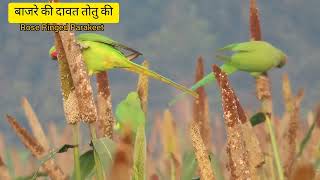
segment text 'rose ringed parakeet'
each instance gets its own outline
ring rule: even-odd
[[[155,79],[159,80],[176,88],[192,95],[197,97],[197,93],[161,75],[129,60],[120,49],[125,49],[133,52],[140,53],[105,36],[97,34],[91,33],[84,33],[77,36],[77,41],[81,47],[82,53],[89,75],[115,68],[119,68],[123,69],[137,73],[146,75]],[[52,47],[49,52],[52,58],[57,58],[57,53],[55,47]]]
[[[220,54],[215,57],[225,63],[219,68],[227,74],[230,75],[237,71],[242,71],[250,73],[251,75],[255,77],[264,73],[275,67],[280,68],[285,65],[287,60],[287,56],[281,50],[276,48],[269,43],[264,41],[250,41],[248,42],[236,43],[228,45],[222,48],[218,49],[218,52],[231,51],[233,54],[230,56]],[[212,72],[193,85],[190,89],[194,91],[201,87],[206,85],[209,83],[214,82],[215,78]],[[180,94],[171,101],[169,102],[169,106],[173,105],[178,100],[186,94]]]

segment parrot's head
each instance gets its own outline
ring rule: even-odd
[[[139,96],[137,92],[130,92],[127,96],[126,100],[132,104],[132,105],[136,105],[140,106],[140,102],[141,104]]]
[[[56,49],[55,46],[52,46],[49,51],[49,56],[50,56],[52,60],[57,60],[57,56],[58,54]]]
[[[287,57],[285,53],[283,53],[280,49],[280,54],[279,52],[280,56],[279,60],[280,59],[278,66],[277,64],[277,68],[282,68],[287,62]]]

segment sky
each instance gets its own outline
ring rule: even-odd
[[[105,32],[99,32],[138,50],[145,55],[136,61],[140,63],[145,59],[150,61],[152,69],[180,83],[189,86],[194,82],[194,72],[196,59],[201,55],[205,61],[206,74],[210,72],[211,64],[222,64],[214,58],[214,52],[218,48],[234,42],[241,42],[249,40],[248,23],[248,10],[249,0],[234,1],[226,0],[150,0],[133,1],[125,0],[120,2],[120,23],[105,25]],[[16,117],[26,126],[26,120],[20,105],[21,97],[27,97],[45,128],[48,121],[53,121],[64,127],[64,118],[59,84],[57,64],[49,58],[48,51],[53,42],[53,32],[20,32],[17,25],[7,23],[7,1],[1,1],[0,12],[1,17],[6,17],[0,19],[0,55],[0,118],[0,132],[6,135],[9,140],[15,140],[3,117],[8,113]],[[318,23],[320,0],[257,0],[260,12],[263,38],[288,54],[288,63],[284,68],[272,70],[269,74],[272,82],[272,91],[274,102],[274,109],[277,115],[281,117],[283,108],[281,90],[282,73],[288,73],[295,93],[303,87],[305,91],[302,110],[302,117],[318,103],[320,96],[320,78],[318,78],[318,69],[320,65],[320,23]],[[232,85],[236,91],[244,107],[254,112],[258,111],[258,102],[255,96],[255,86],[254,79],[247,74],[240,72],[230,78]],[[115,107],[128,93],[136,89],[137,75],[119,70],[110,70],[110,78],[113,106]],[[151,80],[149,101],[150,109],[149,117],[151,120],[154,113],[160,112],[166,107],[166,103],[178,92],[173,88],[155,80]],[[222,117],[220,99],[216,83],[206,88],[210,99],[210,108],[213,117]],[[11,2],[32,2],[24,0]],[[62,2],[71,2],[66,0]]]

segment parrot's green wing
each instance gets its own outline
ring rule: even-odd
[[[217,50],[218,52],[225,51],[242,52],[250,52],[254,51],[258,48],[265,45],[265,42],[263,41],[247,41],[249,42],[236,43],[230,44]]]
[[[256,76],[258,74],[267,71],[276,66],[280,63],[280,56],[277,49],[273,47],[268,43],[264,41],[250,41],[248,42],[236,43],[228,45],[218,50],[218,52],[227,51],[231,51],[233,52],[231,56],[220,54],[216,55],[217,59],[221,60],[235,67],[240,71],[244,71]]]
[[[214,74],[212,73],[210,73],[204,77],[199,81],[197,82],[192,86],[191,86],[190,90],[196,91],[198,88],[209,84],[215,81],[216,80]],[[230,75],[237,71],[238,69],[235,67],[227,63],[226,63],[222,65],[221,64],[220,69],[228,75]],[[168,103],[169,107],[173,105],[180,99],[186,95],[185,93],[184,93],[177,96],[172,100]]]
[[[141,107],[141,103],[137,92],[130,92],[127,97],[118,104],[115,115],[116,115],[117,121],[120,125],[120,130],[125,126],[126,126],[130,127],[133,132],[136,132],[137,129],[140,125],[145,124],[145,115]]]
[[[77,36],[77,40],[84,41],[92,41],[106,44],[111,46],[121,51],[121,49],[127,50],[132,52],[136,54],[143,55],[140,52],[127,46],[120,43],[106,36],[98,34],[92,33],[83,33]]]

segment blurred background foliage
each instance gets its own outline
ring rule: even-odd
[[[247,41],[249,36],[248,27],[248,8],[249,0],[234,1],[218,0],[142,0],[138,1],[124,0],[121,3],[121,11],[120,24],[105,25],[105,32],[98,32],[107,35],[144,53],[144,57],[136,61],[141,62],[145,58],[151,62],[151,68],[176,81],[189,86],[194,82],[194,67],[196,58],[200,55],[204,57],[206,66],[206,73],[210,71],[211,64],[216,63],[221,64],[214,57],[214,53],[217,48],[233,42]],[[48,57],[48,50],[53,42],[53,32],[20,32],[18,25],[8,24],[7,19],[7,1],[1,1],[0,12],[1,17],[6,17],[0,19],[0,55],[0,113],[1,117],[0,126],[0,132],[5,134],[9,141],[14,142],[16,137],[10,131],[3,117],[8,113],[12,114],[25,123],[25,118],[20,103],[22,96],[27,96],[45,128],[48,121],[64,124],[60,87],[57,72],[57,64]],[[288,65],[280,70],[273,70],[270,74],[272,81],[275,113],[280,116],[282,111],[281,78],[282,73],[288,72],[294,90],[304,86],[306,96],[302,106],[304,110],[311,109],[319,99],[320,81],[318,77],[320,52],[320,24],[318,24],[320,0],[268,0],[261,0],[257,2],[260,9],[263,34],[263,39],[272,43],[286,52],[289,57]],[[126,96],[128,92],[134,90],[137,80],[137,75],[119,70],[113,70],[109,72],[110,76],[113,104],[118,104],[120,100]],[[257,102],[255,95],[255,86],[253,78],[243,73],[238,73],[230,79],[245,108],[256,112]],[[165,107],[167,102],[177,93],[174,89],[162,83],[152,80],[150,86],[150,111],[149,116],[153,117],[154,113]],[[212,116],[222,116],[219,112],[220,107],[216,84],[212,84],[207,90],[210,98]]]

